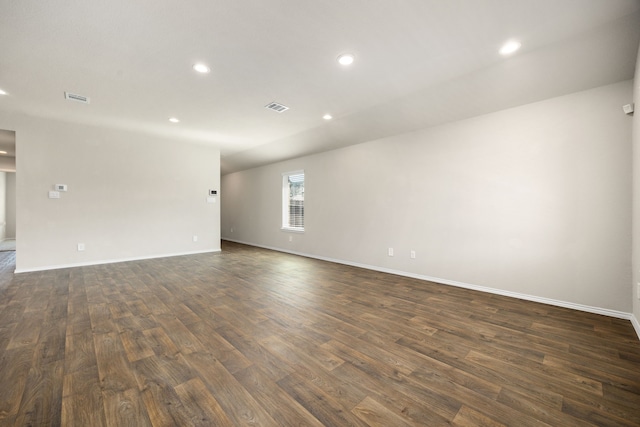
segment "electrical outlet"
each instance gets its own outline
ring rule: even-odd
[[[83,243],[78,243],[77,246],[77,250],[80,251],[84,251],[85,249],[85,244]]]
[[[416,251],[412,250],[410,252],[410,257],[411,259],[415,259],[416,257]]]
[[[388,248],[388,256],[392,257],[393,255],[394,257],[394,249],[392,248]]]
[[[293,236],[291,235],[289,235],[289,240],[288,238],[289,242],[291,242],[293,241]]]
[[[232,234],[234,232],[234,228],[231,228],[230,231]]]
[[[197,235],[193,235],[193,242],[197,242],[198,241],[198,237]]]

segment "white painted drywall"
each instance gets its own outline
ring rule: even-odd
[[[636,110],[633,117],[633,218],[633,274],[631,298],[633,306],[634,325],[637,333],[640,337],[640,299],[638,299],[637,290],[640,283],[640,110],[640,70],[640,49],[639,47],[636,65],[634,84],[633,97]]]
[[[219,182],[219,152],[216,148],[125,131],[85,125],[72,124],[6,112],[0,115],[0,128],[16,130],[17,168],[17,271],[24,271],[55,267],[220,250],[219,203],[205,203],[209,188],[217,189]],[[61,193],[61,199],[49,199],[48,194],[55,184],[68,184],[68,192]],[[86,248],[82,253],[77,250],[77,243],[84,243]],[[198,242],[193,242],[192,235],[198,235]]]
[[[0,241],[4,240],[7,237],[6,228],[6,172],[0,172]]]
[[[5,195],[6,205],[5,212],[6,210],[6,238],[16,238],[16,176],[15,172],[6,172],[6,191]]]
[[[631,122],[620,107],[631,98],[632,82],[627,81],[449,124],[222,176],[222,238],[323,257],[567,302],[629,313],[632,309],[629,299],[631,275]],[[305,170],[305,234],[281,232],[281,172]],[[395,257],[386,256],[388,247],[395,248]],[[417,259],[410,259],[410,250],[416,251]]]

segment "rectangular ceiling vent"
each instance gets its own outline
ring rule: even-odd
[[[266,105],[265,108],[273,110],[279,113],[281,113],[289,109],[289,107],[283,105],[275,102],[273,102]]]
[[[67,92],[64,92],[65,96],[65,99],[80,102],[85,104],[89,104],[91,100],[87,97],[80,95]]]

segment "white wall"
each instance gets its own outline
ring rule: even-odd
[[[633,257],[633,274],[631,298],[633,306],[633,323],[637,333],[640,337],[640,298],[638,300],[636,287],[640,287],[640,110],[640,79],[640,47],[639,50],[636,65],[634,85],[633,99],[635,103],[636,110],[633,117]]]
[[[219,186],[219,151],[215,148],[106,128],[79,125],[3,112],[0,116],[0,128],[16,130],[17,168],[17,270],[22,271],[187,253],[220,250],[219,204],[206,204],[207,189]],[[69,191],[62,194],[60,199],[48,199],[48,193],[55,184],[67,184]],[[77,243],[85,243],[86,251],[77,251]],[[198,235],[198,242],[192,242],[192,235]]]
[[[6,229],[6,180],[7,180],[6,176],[6,172],[0,172],[0,241],[4,240],[7,236]]]
[[[627,81],[441,126],[227,175],[222,178],[222,238],[455,282],[625,313],[632,311],[629,299],[631,275],[631,120],[622,113],[621,106],[629,102],[633,83]],[[281,172],[305,169],[305,234],[291,234],[281,231]],[[395,257],[386,256],[388,247],[395,248]],[[414,261],[408,256],[412,249],[418,254]]]
[[[6,217],[6,238],[16,238],[16,176],[15,172],[6,172],[6,188],[5,199],[6,203],[5,207]]]

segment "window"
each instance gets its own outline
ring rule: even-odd
[[[304,231],[304,171],[296,171],[283,174],[283,215],[282,228],[294,231]]]

